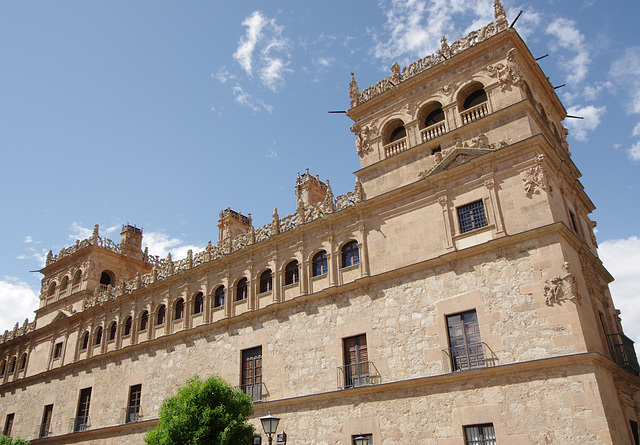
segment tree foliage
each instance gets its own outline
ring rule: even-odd
[[[233,388],[222,378],[215,376],[203,381],[196,375],[185,383],[176,394],[165,399],[160,410],[160,421],[156,428],[150,431],[145,438],[146,445],[251,445],[254,432],[254,427],[248,423],[247,418],[253,413],[253,405],[250,396],[239,390]]]
[[[10,437],[2,435],[1,437],[0,435],[0,445],[30,445],[30,442],[27,441],[22,439],[16,438],[14,439]]]

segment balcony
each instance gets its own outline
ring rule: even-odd
[[[268,394],[266,387],[263,383],[258,383],[254,384],[247,384],[236,387],[236,389],[239,389],[246,394],[250,395],[253,403],[257,403],[261,402],[266,401]]]
[[[133,405],[123,408],[122,409],[122,413],[121,417],[122,419],[122,423],[125,424],[133,423],[141,421],[143,417],[140,405]]]
[[[74,417],[70,419],[70,429],[72,433],[87,431],[90,427],[90,420],[88,416],[77,416],[79,417]]]
[[[497,362],[497,358],[493,352],[484,342],[479,342],[450,348],[443,350],[444,361],[445,365],[445,372],[454,372],[495,366]]]
[[[381,382],[381,378],[379,373],[373,362],[367,361],[341,366],[338,367],[338,389],[346,389],[377,384]]]
[[[34,435],[36,439],[44,438],[48,437],[52,435],[51,426],[49,423],[45,423],[36,426],[36,431],[35,435]]]
[[[613,361],[620,366],[636,375],[640,375],[640,369],[634,347],[634,342],[622,333],[606,334],[607,341],[611,355]]]
[[[445,134],[446,132],[445,122],[442,121],[425,128],[420,131],[421,135],[422,142],[426,142]]]
[[[488,102],[484,102],[480,104],[463,111],[460,114],[463,126],[479,119],[489,114],[487,103]]]
[[[387,158],[397,154],[406,150],[407,148],[407,139],[406,137],[393,142],[388,144],[384,146],[385,157]]]

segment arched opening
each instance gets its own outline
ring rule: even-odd
[[[299,273],[298,262],[297,260],[293,260],[286,265],[285,270],[285,285],[295,284],[299,282]]]
[[[74,274],[73,276],[72,285],[73,286],[79,285],[81,280],[82,272],[81,270],[77,270]]]
[[[327,255],[326,251],[322,250],[315,254],[312,260],[312,276],[314,277],[328,274],[328,266]]]
[[[126,318],[124,325],[124,329],[123,336],[128,336],[131,334],[132,324],[132,317],[130,316]]]
[[[50,284],[47,295],[48,297],[52,297],[55,295],[56,291],[56,283],[55,281]]]
[[[458,98],[458,107],[463,126],[464,125],[477,120],[489,114],[488,105],[488,97],[483,85],[478,82],[473,82],[460,91]]]
[[[343,246],[341,250],[342,255],[342,267],[348,267],[359,264],[359,252],[358,243],[355,241],[349,241]]]
[[[243,278],[238,281],[236,288],[236,301],[240,301],[245,300],[248,298],[248,282],[246,278]]]
[[[6,369],[6,360],[3,360],[0,365],[0,377],[4,377]]]
[[[109,326],[108,342],[109,341],[111,341],[115,340],[117,332],[117,324],[114,320]]]
[[[221,285],[215,290],[214,295],[214,305],[213,303],[214,308],[222,307],[224,306],[225,296],[225,290],[224,286]]]
[[[110,285],[114,285],[115,281],[115,276],[112,271],[106,270],[101,273],[100,280],[100,285],[106,286]]]
[[[156,326],[158,325],[162,325],[165,323],[166,311],[166,307],[163,303],[158,309],[157,311],[156,322]]]
[[[102,340],[103,330],[103,329],[100,325],[96,330],[94,340],[94,346],[100,345]]]
[[[81,340],[80,350],[86,350],[88,346],[89,340],[89,335],[90,335],[88,331],[85,331],[85,332],[82,337]]]
[[[475,90],[468,94],[463,103],[463,110],[467,110],[474,107],[479,105],[487,101],[487,95],[483,87]]]
[[[64,276],[61,282],[60,289],[60,291],[61,295],[65,295],[68,287],[69,280],[68,276]]]
[[[25,353],[23,353],[19,362],[18,371],[22,371],[26,368],[27,354]]]
[[[203,312],[203,307],[204,303],[203,294],[202,292],[198,292],[195,296],[194,299],[193,314],[199,314]]]
[[[9,374],[13,374],[15,370],[16,362],[17,358],[15,356],[10,360],[9,367],[9,371],[8,369]]]
[[[398,119],[395,119],[388,123],[383,132],[383,136],[385,145],[391,143],[399,141],[406,137],[406,129],[402,120]]]
[[[180,297],[175,304],[174,317],[174,321],[182,319],[184,315],[184,300]]]
[[[143,331],[147,330],[148,325],[148,321],[149,315],[147,310],[144,310],[140,316],[140,320],[139,331]]]
[[[272,273],[270,269],[268,269],[262,273],[260,277],[260,282],[259,286],[260,290],[260,293],[268,292],[272,291]]]

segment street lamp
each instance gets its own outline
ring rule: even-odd
[[[278,425],[280,418],[271,415],[270,411],[268,415],[260,418],[264,431],[268,436],[269,445],[273,444],[272,443],[272,435],[276,433]]]
[[[369,443],[368,437],[362,436],[358,436],[353,439],[354,445],[368,445]]]

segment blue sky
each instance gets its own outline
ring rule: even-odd
[[[102,234],[118,242],[121,224],[129,222],[143,228],[151,254],[184,258],[187,249],[201,250],[209,240],[216,241],[218,212],[228,207],[251,214],[256,227],[269,223],[274,206],[282,217],[295,209],[294,185],[297,172],[306,170],[330,180],[335,195],[352,190],[359,163],[349,118],[326,111],[347,109],[350,72],[354,72],[361,90],[386,76],[394,60],[403,66],[435,51],[443,34],[451,42],[493,20],[493,0],[334,1],[222,2],[147,1],[0,1],[0,205],[3,211],[0,235],[0,332],[29,317],[37,307],[41,274],[28,272],[40,269],[49,248],[55,252],[89,235],[94,224],[100,224]],[[629,0],[618,0],[614,9],[604,0],[502,0],[510,23],[521,9],[525,11],[515,26],[535,56],[550,55],[539,62],[553,85],[567,84],[557,91],[568,112],[585,120],[568,120],[570,151],[583,176],[582,183],[598,209],[594,212],[601,257],[617,280],[611,287],[628,335],[640,343],[640,305],[633,304],[640,285],[640,206],[640,39],[637,28],[640,3]]]

